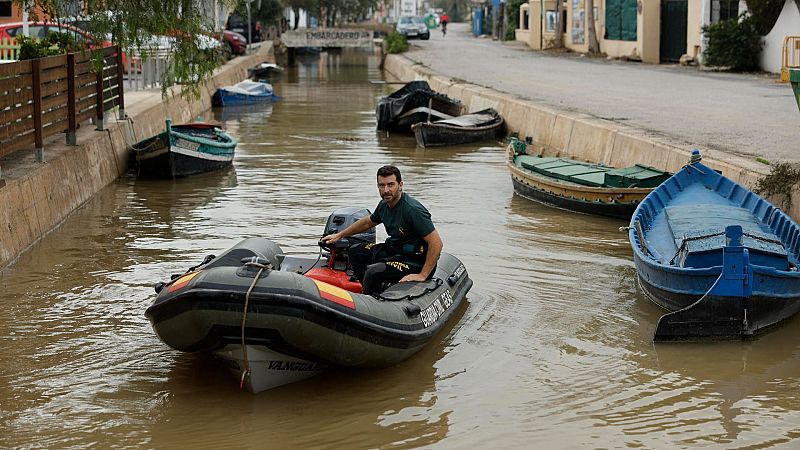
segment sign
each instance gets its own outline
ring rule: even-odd
[[[288,31],[282,34],[281,39],[282,43],[288,47],[364,47],[373,45],[373,30],[324,28],[312,28],[314,29],[296,30]]]

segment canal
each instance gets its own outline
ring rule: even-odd
[[[800,330],[796,320],[754,341],[710,344],[654,345],[651,337],[661,311],[638,292],[623,222],[551,209],[514,195],[501,144],[471,145],[431,150],[417,149],[412,137],[379,135],[375,130],[374,104],[389,88],[369,81],[381,79],[377,57],[363,51],[301,58],[275,86],[282,99],[275,104],[210,111],[208,117],[223,123],[240,142],[232,170],[173,181],[138,180],[131,175],[101,191],[0,275],[0,447],[136,447],[140,448],[305,447],[553,447],[794,446],[800,435]],[[448,251],[463,260],[475,285],[451,326],[420,353],[397,366],[379,370],[339,370],[254,396],[243,390],[214,359],[172,351],[158,340],[142,313],[154,297],[153,285],[248,236],[270,237],[290,253],[314,253],[328,213],[341,206],[376,206],[375,170],[386,163],[401,167],[406,190],[428,206]]]

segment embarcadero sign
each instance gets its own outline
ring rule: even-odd
[[[364,47],[373,45],[373,33],[371,30],[351,29],[333,29],[317,29],[297,30],[287,31],[281,35],[281,41],[288,47]]]

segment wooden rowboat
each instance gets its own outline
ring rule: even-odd
[[[534,156],[525,154],[525,144],[515,138],[508,147],[508,165],[516,193],[524,197],[550,205],[578,212],[624,219],[629,219],[640,202],[658,185],[669,177],[669,173],[647,166],[639,165],[618,169],[611,167],[563,158]]]
[[[642,289],[653,302],[671,312],[660,318],[655,334],[655,340],[687,340],[743,338],[754,335],[800,312],[800,273],[797,269],[800,255],[800,227],[785,214],[766,200],[701,163],[699,151],[695,151],[689,164],[653,191],[637,208],[630,222],[629,239],[634,252],[634,261]]]
[[[504,120],[493,107],[477,112],[435,122],[421,122],[411,126],[418,146],[423,147],[455,145],[494,139],[501,136],[505,133]]]

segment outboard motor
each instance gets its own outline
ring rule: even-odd
[[[344,207],[335,210],[328,218],[323,236],[325,236],[342,231],[355,222],[360,219],[371,214],[369,210],[365,208],[351,207]],[[376,243],[376,233],[374,227],[366,232],[351,236],[348,238],[350,246],[357,243]]]
[[[359,281],[353,278],[348,266],[348,250],[350,246],[360,243],[376,243],[376,233],[374,227],[364,232],[341,239],[332,245],[324,244],[320,241],[320,246],[330,251],[327,267],[323,268],[316,267],[307,272],[305,276],[337,286],[352,292],[361,292],[361,286]],[[368,209],[355,207],[346,207],[337,209],[328,217],[323,236],[338,233],[362,218],[371,214]]]

